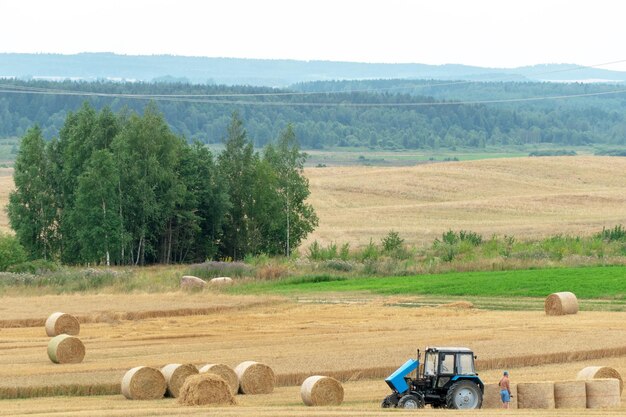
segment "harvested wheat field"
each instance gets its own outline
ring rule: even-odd
[[[209,409],[217,415],[321,415],[380,414],[379,403],[388,391],[383,378],[415,353],[415,349],[435,345],[469,346],[476,352],[481,376],[487,383],[497,382],[502,369],[508,369],[514,382],[572,380],[585,366],[611,366],[626,375],[626,313],[581,311],[577,315],[548,316],[542,311],[493,311],[439,307],[411,308],[385,305],[379,298],[359,304],[304,304],[285,299],[248,304],[250,298],[203,293],[198,295],[207,309],[214,302],[229,305],[247,304],[235,309],[206,310],[202,315],[144,316],[136,312],[132,318],[81,324],[81,339],[89,353],[82,363],[59,367],[48,360],[46,354],[47,339],[43,327],[0,328],[0,397],[11,398],[44,395],[100,394],[105,396],[86,398],[1,400],[0,414],[27,413],[81,415],[148,415],[166,411],[168,415],[195,413],[193,409],[181,411],[175,401],[126,401],[120,392],[120,383],[127,370],[140,365],[159,368],[169,363],[221,363],[234,367],[243,361],[252,359],[270,365],[276,374],[276,389],[270,394],[237,397],[237,406]],[[344,405],[307,411],[300,397],[300,385],[308,376],[322,374],[344,382]],[[147,311],[157,312],[163,295],[138,295]],[[75,295],[75,309],[86,312],[93,308],[93,298]],[[188,294],[168,294],[169,305],[175,302],[177,295],[182,304]],[[117,295],[99,297],[102,310]],[[40,298],[47,300],[51,297],[31,297],[31,305],[37,305]],[[24,316],[12,318],[17,322],[32,318],[24,312]],[[584,410],[585,415],[603,415],[596,410]],[[537,411],[527,410],[522,415],[539,415]],[[622,408],[608,413],[623,414],[625,403]],[[559,415],[578,415],[558,410]],[[490,415],[491,411],[481,411],[479,415]],[[81,310],[78,299],[86,303]]]
[[[365,245],[370,239],[379,240],[391,230],[399,231],[408,244],[428,243],[449,229],[474,231],[485,235],[512,235],[519,238],[535,238],[558,234],[592,234],[603,228],[626,223],[626,158],[590,156],[568,157],[517,158],[442,163],[403,167],[345,167],[307,168],[305,172],[310,181],[311,196],[309,201],[315,208],[320,219],[319,226],[308,238],[303,247],[315,240],[323,244],[331,242],[349,242],[352,246]]]

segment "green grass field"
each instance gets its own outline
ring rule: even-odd
[[[626,267],[622,266],[602,267],[518,270],[490,272],[472,272],[380,278],[381,277],[351,278],[335,277],[328,275],[294,278],[281,281],[244,284],[233,288],[233,291],[245,293],[276,293],[281,294],[327,292],[369,292],[374,294],[393,295],[471,296],[486,297],[544,297],[548,294],[561,291],[572,291],[581,299],[603,299],[621,301],[626,301]]]

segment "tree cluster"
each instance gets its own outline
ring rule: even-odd
[[[23,138],[15,164],[14,178],[16,189],[11,193],[8,206],[9,220],[19,240],[32,258],[57,259],[65,263],[139,264],[201,261],[214,258],[240,259],[249,254],[288,254],[317,225],[317,218],[311,206],[304,202],[309,194],[308,183],[301,173],[306,155],[301,152],[292,127],[288,126],[273,144],[268,144],[262,155],[255,151],[239,116],[234,112],[225,139],[226,149],[216,157],[201,143],[188,144],[182,137],[175,135],[153,105],[148,105],[142,115],[131,112],[114,113],[108,107],[98,111],[86,103],[78,112],[68,114],[57,138],[45,142],[41,129],[36,126],[28,130]]]

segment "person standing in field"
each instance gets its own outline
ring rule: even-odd
[[[509,409],[511,395],[510,390],[510,386],[509,375],[508,371],[504,371],[503,376],[498,384],[500,388],[500,392],[501,398],[503,404],[503,408]]]

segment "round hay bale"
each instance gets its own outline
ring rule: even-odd
[[[140,366],[128,370],[122,379],[121,386],[121,392],[127,399],[136,400],[151,400],[163,398],[165,394],[167,386],[165,378],[161,372],[155,368],[144,366]]]
[[[75,336],[79,334],[80,330],[80,324],[77,318],[69,314],[59,312],[55,312],[48,317],[45,323],[46,336],[53,337],[64,334]]]
[[[182,276],[181,280],[180,281],[180,288],[184,289],[199,288],[206,286],[206,281],[200,278],[193,276]]]
[[[61,334],[51,339],[48,345],[47,352],[49,357],[52,362],[60,364],[73,363],[80,363],[84,359],[85,353],[85,347],[79,338],[65,334]]]
[[[228,277],[217,277],[210,280],[209,283],[213,285],[225,285],[232,284],[233,282],[232,278]]]
[[[521,383],[517,384],[517,404],[519,409],[552,409],[555,407],[554,388],[554,382],[535,382],[533,383]]]
[[[275,376],[273,371],[268,365],[253,361],[246,361],[239,364],[234,370],[238,377],[239,383],[239,392],[242,394],[267,394],[273,392],[275,383]]]
[[[185,405],[199,405],[222,404],[235,405],[235,400],[231,388],[225,380],[221,376],[210,373],[201,373],[203,374],[193,375],[188,377],[181,388],[178,403]]]
[[[554,316],[572,314],[576,314],[578,311],[578,302],[575,294],[568,292],[558,292],[550,295],[546,298],[544,306],[545,312],[547,315]]]
[[[586,404],[587,408],[597,408],[620,407],[621,403],[621,400],[619,380],[612,378],[608,379],[593,379],[584,381],[586,384]]]
[[[229,386],[233,395],[236,395],[239,389],[239,382],[238,377],[234,370],[230,367],[226,365],[222,364],[208,364],[199,368],[199,373],[209,373],[217,375],[223,378]]]
[[[344,390],[340,382],[332,377],[322,376],[311,376],[304,381],[301,387],[301,397],[305,405],[310,406],[318,406],[339,405],[343,402],[344,394]]]
[[[577,380],[588,380],[595,379],[614,378],[619,380],[620,392],[621,394],[623,391],[623,381],[621,376],[619,372],[613,368],[604,366],[590,366],[582,369],[577,375]]]
[[[562,381],[554,382],[554,392],[555,408],[586,408],[586,386],[585,381],[578,380],[574,381]]]
[[[161,371],[166,381],[167,385],[166,395],[175,398],[179,396],[180,390],[188,376],[198,374],[198,370],[193,364],[170,364],[163,367]]]

